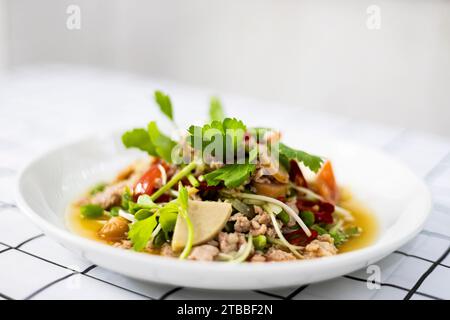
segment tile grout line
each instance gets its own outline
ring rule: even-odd
[[[181,290],[182,289],[184,288],[182,287],[176,287],[172,289],[163,294],[158,300],[164,300],[170,296],[171,295]]]
[[[34,236],[22,242],[13,248],[18,249],[22,246],[36,239],[40,238],[44,236],[44,234],[41,234]]]
[[[275,294],[261,290],[252,290],[253,292],[267,296],[274,298],[281,299],[281,300],[285,300],[286,298],[280,295]]]
[[[291,292],[286,298],[286,300],[291,300],[296,296],[299,294],[309,286],[310,285],[304,285]]]
[[[75,275],[76,273],[77,272],[73,272],[71,273],[53,281],[35,291],[31,294],[23,299],[24,300],[29,300],[40,293],[41,293],[52,286],[66,279]]]
[[[373,282],[381,286],[385,286],[394,288],[405,291],[409,291],[410,290],[406,288],[395,284],[379,282]],[[356,281],[363,282],[367,283],[367,279],[364,279],[348,275],[345,275],[344,278],[350,279]]]
[[[7,300],[15,300],[13,298],[0,292],[0,297]]]
[[[426,279],[442,261],[446,258],[450,251],[450,245],[449,247],[440,258],[433,263],[418,280],[411,290],[410,290],[404,298],[404,300],[410,300],[413,295],[420,287]]]

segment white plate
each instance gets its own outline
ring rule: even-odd
[[[100,266],[137,279],[182,286],[213,289],[258,289],[299,285],[320,281],[346,274],[374,263],[400,247],[420,231],[430,211],[431,204],[428,190],[422,181],[400,163],[390,157],[372,149],[326,138],[301,135],[302,146],[296,143],[298,133],[291,132],[285,141],[295,147],[307,147],[307,151],[316,152],[332,159],[339,183],[350,186],[355,196],[375,213],[380,225],[379,237],[374,244],[366,248],[328,258],[304,261],[260,264],[232,264],[212,262],[185,261],[122,250],[75,235],[67,230],[64,217],[68,204],[94,183],[113,177],[117,170],[143,154],[124,149],[121,145],[118,133],[100,137],[93,137],[60,147],[39,157],[26,166],[19,176],[17,188],[17,202],[21,210],[49,236],[70,250]]]

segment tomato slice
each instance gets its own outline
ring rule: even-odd
[[[161,172],[158,167],[158,164],[154,164],[150,166],[150,167],[136,183],[133,190],[133,198],[136,202],[140,195],[146,194],[151,196],[155,190],[156,180],[161,178]]]
[[[337,186],[335,177],[332,166],[330,161],[326,161],[317,176],[316,181],[317,190],[320,195],[326,200],[334,204],[336,203],[339,197],[338,187]]]

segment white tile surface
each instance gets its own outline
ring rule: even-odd
[[[10,250],[0,254],[0,292],[9,296],[15,299],[22,299],[42,287],[53,281],[70,273],[69,271],[15,250]]]
[[[42,236],[27,243],[20,247],[21,250],[27,252],[54,262],[58,264],[79,272],[81,272],[93,264],[82,259],[68,251],[57,243],[47,237]]]
[[[0,241],[8,245],[12,246],[16,246],[22,242],[34,236],[41,234],[42,232],[31,223],[18,209],[14,208],[9,208],[5,209],[0,209],[0,215],[2,223],[0,223]]]
[[[399,159],[412,169],[418,176],[425,177],[437,165],[438,165],[443,158],[450,152],[450,146],[449,142],[433,135],[420,134],[407,130],[400,137],[394,140],[392,144],[388,145],[386,149],[394,156]]]
[[[408,243],[399,249],[399,251],[409,254],[415,255],[426,259],[434,261],[438,259],[445,251],[450,246],[450,241],[443,239],[438,238],[423,234],[420,234]]]
[[[450,268],[443,267],[438,265],[435,270],[428,276],[419,288],[418,291],[434,296],[442,298],[448,300],[450,299],[450,282],[445,280],[450,278]]]
[[[0,241],[13,246],[41,233],[15,208],[2,208],[2,203],[13,203],[13,185],[17,170],[30,156],[56,144],[93,131],[114,129],[120,126],[134,125],[148,118],[150,110],[155,107],[149,103],[149,93],[155,88],[164,88],[172,94],[177,117],[181,126],[206,119],[197,119],[199,112],[206,115],[207,91],[191,88],[165,81],[158,81],[107,73],[73,70],[55,70],[44,75],[37,69],[15,75],[13,81],[2,82],[0,87],[8,89],[0,91],[0,105],[10,105],[14,108],[0,108],[0,219]],[[239,116],[252,125],[266,125],[330,134],[360,143],[382,148],[404,162],[417,174],[425,178],[432,192],[435,205],[433,213],[426,226],[427,230],[440,233],[439,237],[427,234],[421,234],[401,249],[406,253],[434,261],[443,254],[450,241],[450,142],[430,135],[358,121],[322,113],[313,113],[298,109],[294,115],[288,106],[228,95],[224,99],[226,109],[231,116]],[[174,287],[141,282],[127,278],[100,268],[94,268],[86,276],[74,275],[49,287],[33,298],[39,299],[138,299],[148,297],[159,298]],[[69,274],[68,270],[12,249],[0,254],[0,293],[18,299],[25,297],[53,281]],[[380,290],[368,290],[365,282],[342,277],[327,282],[310,285],[294,298],[299,299],[342,299],[346,298],[365,299],[403,299],[407,291],[383,285]],[[412,257],[394,254],[379,262],[382,273],[382,282],[407,288],[411,288],[431,264]],[[76,257],[46,237],[41,237],[23,245],[22,250],[78,271],[83,270],[91,264]],[[183,289],[170,295],[169,299],[271,299],[271,297],[252,291],[215,291]],[[449,268],[438,267],[427,278],[418,291],[442,298],[448,298],[448,292],[442,284],[450,281]],[[94,114],[102,114],[103,120],[97,122],[95,127],[83,120]],[[264,290],[285,297],[298,288]],[[352,275],[365,280],[368,275],[362,270]],[[272,113],[258,112],[262,106],[278,112]],[[450,266],[450,256],[441,263]],[[416,293],[412,299],[425,298]],[[41,117],[44,112],[53,117]],[[297,125],[301,116],[301,128]],[[0,244],[0,251],[6,248]]]
[[[443,165],[439,171],[432,175],[428,181],[429,184],[433,187],[435,187],[446,191],[450,193],[450,188],[449,184],[450,178],[450,166],[446,165]]]
[[[100,267],[96,267],[87,273],[87,274],[95,278],[101,279],[107,282],[113,283],[120,286],[139,293],[146,296],[150,297],[154,299],[158,299],[167,292],[175,288],[174,286],[164,285],[153,283],[148,283],[132,279],[107,270]]]
[[[326,300],[331,299],[335,300],[352,299],[358,300],[375,299],[389,299],[387,300],[401,299],[406,295],[406,291],[385,286],[380,287],[380,289],[376,289],[370,290],[364,282],[355,281],[351,279],[341,277],[336,279],[316,284],[310,285],[293,298],[295,300],[306,300],[317,299]]]
[[[116,287],[85,276],[81,274],[77,274],[57,283],[41,293],[38,294],[31,299],[34,300],[52,300],[56,299],[67,300],[81,299],[92,300],[141,300],[146,298],[139,295],[134,294],[122,289]]]
[[[382,260],[375,264],[380,267],[381,273],[381,283],[387,283],[399,286],[407,289],[411,289],[420,277],[431,265],[431,263],[414,258],[405,256],[395,253]],[[362,279],[367,279],[370,274],[367,274],[365,269],[354,272],[349,275]]]
[[[2,167],[0,163],[0,201],[2,202],[11,204],[14,203],[14,191],[15,173],[9,170],[1,170]],[[5,161],[5,157],[9,157],[7,155],[11,150],[0,151],[1,157],[0,156],[1,162]],[[5,163],[5,168],[7,168],[8,163]],[[1,140],[0,143],[1,146]]]
[[[450,212],[443,212],[439,210],[434,209],[431,214],[425,225],[424,229],[433,232],[439,233],[444,235],[448,234],[448,233],[450,229]]]

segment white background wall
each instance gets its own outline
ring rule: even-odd
[[[0,30],[7,30],[7,36],[0,38],[0,54],[12,69],[29,64],[60,63],[80,64],[129,71],[151,76],[167,78],[212,89],[218,92],[236,93],[364,119],[368,119],[450,135],[450,1],[438,0],[347,0],[341,1],[261,0],[159,0],[155,1],[123,0],[0,0],[0,10],[6,13],[6,19],[1,17]],[[69,31],[66,27],[66,9],[71,3],[81,7],[81,29]],[[367,28],[367,9],[371,5],[377,5],[381,10],[381,28],[375,31]]]

